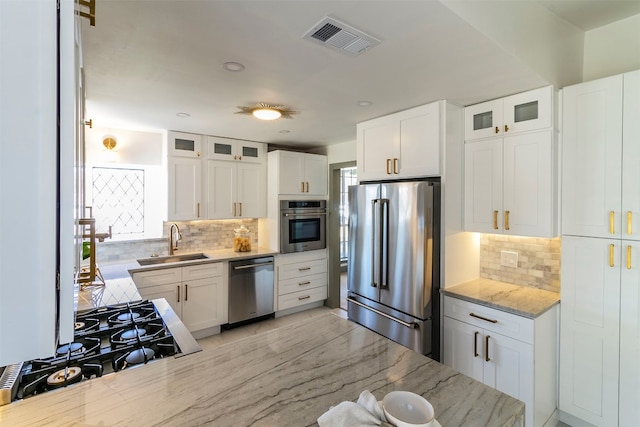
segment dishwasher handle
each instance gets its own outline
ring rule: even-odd
[[[239,266],[234,266],[233,269],[236,270],[240,270],[244,269],[255,268],[260,267],[266,265],[272,264],[275,262],[272,260],[269,261],[260,263],[243,265]]]

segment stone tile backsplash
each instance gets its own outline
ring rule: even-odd
[[[107,240],[96,245],[96,253],[97,263],[113,263],[148,257],[155,254],[162,256],[169,255],[169,231],[171,224],[175,222],[178,226],[183,237],[178,243],[178,252],[194,252],[229,248],[233,247],[234,230],[243,224],[251,231],[252,246],[257,247],[258,243],[258,219],[253,219],[240,220],[198,221],[182,221],[164,222],[163,227],[163,238],[120,242]]]
[[[520,285],[528,286],[550,291],[560,292],[560,272],[561,238],[552,239],[508,236],[485,234],[480,234],[480,277]],[[501,252],[504,250],[518,253],[518,263],[516,268],[501,266]]]

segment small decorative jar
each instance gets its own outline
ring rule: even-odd
[[[239,252],[247,252],[251,251],[251,234],[249,230],[242,224],[240,227],[234,230],[234,243],[233,247],[234,251]]]

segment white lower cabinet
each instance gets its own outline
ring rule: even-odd
[[[143,299],[165,298],[188,329],[192,332],[221,325],[227,322],[227,287],[223,270],[223,263],[207,263],[177,268],[158,269],[134,273],[132,277]]]
[[[443,344],[443,360],[445,364],[462,373],[511,396],[523,401],[525,405],[525,425],[538,427],[544,425],[557,407],[556,372],[557,305],[535,319],[531,319],[446,296],[444,300]]]
[[[327,262],[326,251],[321,250],[287,255],[279,255],[278,260],[277,311],[283,311],[311,303],[325,300],[328,295]]]

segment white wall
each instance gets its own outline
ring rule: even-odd
[[[588,81],[634,70],[640,69],[640,14],[590,31],[585,34],[584,59],[584,67],[583,71],[584,81]]]
[[[328,164],[342,163],[345,162],[356,161],[356,140],[318,148],[310,151],[311,153],[326,155],[328,158]]]
[[[144,236],[137,236],[133,238],[148,238],[161,237],[163,222],[166,218],[167,206],[167,190],[168,192],[166,165],[166,135],[161,133],[145,132],[107,128],[95,127],[91,129],[86,127],[85,140],[86,172],[86,200],[89,205],[92,199],[92,167],[97,166],[116,168],[130,168],[143,169],[145,174],[145,231]],[[116,154],[116,160],[112,162],[108,161],[105,156],[106,151],[102,141],[107,136],[117,139]]]
[[[443,0],[444,4],[475,28],[491,39],[500,47],[525,63],[530,68],[551,84],[559,88],[567,85],[581,82],[582,75],[584,32],[561,19],[540,5],[533,2],[505,1],[493,1]]]

